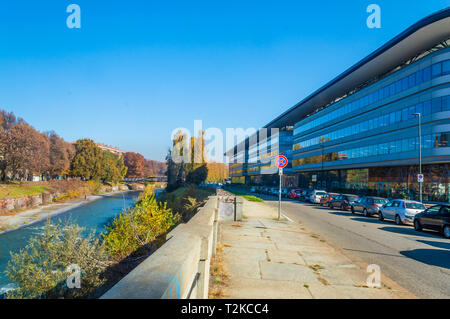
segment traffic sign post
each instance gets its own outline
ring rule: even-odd
[[[284,168],[288,165],[288,161],[286,157],[282,155],[276,157],[275,162],[276,165],[279,169],[279,195],[278,214],[278,220],[280,220],[281,214],[281,196],[282,182],[283,168]]]

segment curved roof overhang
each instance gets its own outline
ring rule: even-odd
[[[360,85],[378,76],[386,73],[406,61],[431,48],[438,43],[450,38],[450,6],[426,17],[414,24],[363,59],[304,99],[264,126],[266,128],[281,128],[287,126],[292,126],[310,114],[318,107],[326,105],[349,92]],[[232,150],[229,150],[226,155],[230,154]]]
[[[447,39],[450,37],[450,6],[433,14],[419,21],[344,72],[266,125],[265,128],[291,126],[298,122],[313,111],[315,107],[326,105],[339,97],[344,95],[361,84],[389,71],[411,58],[425,51],[438,43]]]

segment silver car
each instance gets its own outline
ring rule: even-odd
[[[412,224],[414,220],[415,215],[422,212],[426,209],[425,205],[419,202],[408,200],[393,200],[380,208],[379,216],[378,216],[380,220],[387,219],[394,220],[397,225],[406,224]]]

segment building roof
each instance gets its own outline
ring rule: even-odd
[[[424,18],[417,22],[357,63],[317,90],[264,126],[266,128],[280,128],[286,126],[292,126],[313,112],[316,108],[324,106],[349,92],[360,85],[378,76],[386,73],[406,61],[429,49],[438,43],[450,38],[450,6]],[[225,154],[230,154],[230,150]]]

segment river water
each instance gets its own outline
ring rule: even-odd
[[[94,231],[98,235],[105,231],[105,225],[109,223],[112,219],[122,211],[132,206],[138,198],[139,192],[128,192],[109,196],[105,196],[102,198],[71,209],[61,214],[51,217],[52,222],[64,222],[69,220],[86,229],[86,232]],[[14,286],[6,276],[4,271],[10,258],[10,252],[17,252],[26,246],[30,237],[42,233],[45,227],[45,220],[23,228],[0,235],[0,296],[6,291],[14,287]]]

